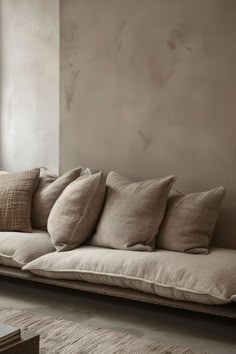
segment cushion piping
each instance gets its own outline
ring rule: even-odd
[[[132,280],[136,280],[150,284],[151,284],[165,288],[167,288],[186,292],[201,295],[205,295],[210,296],[217,299],[225,301],[228,303],[232,302],[232,299],[236,294],[231,295],[231,298],[229,299],[216,295],[210,293],[204,292],[202,292],[198,290],[194,290],[182,288],[180,287],[172,286],[160,283],[142,278],[130,276],[129,277],[121,274],[106,273],[90,271],[73,269],[72,269],[51,270],[47,269],[38,267],[39,268],[34,268],[24,269],[29,271],[33,270],[37,270],[47,272],[59,272],[66,273],[71,272],[75,273],[92,274],[106,276],[110,276],[116,278],[120,278],[122,277],[126,279]],[[70,279],[64,279],[67,280],[72,280]]]
[[[27,265],[27,263],[22,262],[18,260],[13,256],[5,255],[7,254],[0,253],[0,257],[3,257],[4,259],[4,257],[8,259],[11,259],[16,262],[23,267],[25,265]],[[5,264],[0,264],[3,265]]]

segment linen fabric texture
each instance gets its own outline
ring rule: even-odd
[[[105,193],[106,189],[105,178],[101,171],[93,175],[85,174],[67,186],[55,203],[49,216],[48,223],[48,231],[51,237],[53,243],[58,251],[66,251],[79,246],[87,240],[91,236],[95,229],[104,203]]]
[[[54,204],[61,194],[66,187],[72,182],[80,176],[82,169],[80,166],[58,177],[45,168],[40,168],[40,175],[38,187],[34,195],[32,202],[32,208],[31,219],[33,228],[47,230],[47,223],[50,212]]]
[[[115,172],[110,172],[107,178],[106,183],[107,188],[105,204],[101,217],[98,224],[97,229],[90,242],[91,245],[119,249],[139,251],[152,251],[155,247],[155,239],[164,215],[169,191],[176,178],[175,176],[171,176],[158,180],[159,179],[148,180],[141,182],[132,183]]]
[[[31,170],[21,172],[13,173],[0,174],[0,231],[14,231],[31,232],[32,230],[30,217],[31,213],[31,209],[32,197],[35,190],[37,186],[39,177],[39,170],[40,169],[36,168]]]
[[[55,249],[52,244],[48,233],[44,231],[40,230],[32,230],[32,233],[16,232],[0,232],[0,264],[7,266],[15,267],[20,268],[29,262],[41,256],[49,253],[55,251]]]
[[[168,199],[166,213],[157,238],[157,248],[173,251],[184,252],[195,254],[208,254],[208,250],[221,205],[225,194],[225,187],[219,187],[205,192],[184,194],[179,192],[174,192]]]
[[[56,252],[43,256],[26,265],[23,269],[44,277],[54,279],[61,279],[87,282],[120,287],[134,289],[172,299],[176,300],[191,301],[211,305],[226,304],[236,300],[236,250],[215,248],[211,248],[208,256],[198,254],[194,256],[190,254],[161,250],[157,250],[151,253],[145,252],[128,252],[124,250],[115,250],[97,247],[87,246],[83,246],[65,253]]]

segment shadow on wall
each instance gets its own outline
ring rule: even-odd
[[[1,53],[2,53],[1,47],[2,39],[2,0],[0,0],[0,169],[1,171],[2,160],[2,156],[1,151],[2,153],[2,138],[1,140],[2,128],[1,111],[2,103],[1,105],[2,91],[2,79],[1,81],[2,75],[2,67],[1,63],[2,61],[2,57]]]
[[[227,189],[227,193],[217,227],[214,239],[215,244],[223,246],[236,248],[235,230],[236,226],[236,171],[235,112],[236,90],[235,69],[236,43],[235,39],[236,23],[236,1],[213,0],[203,1],[141,0],[113,1],[103,0],[97,1],[61,0],[60,5],[60,79],[61,83],[60,110],[60,168],[62,172],[79,165],[87,166],[107,171],[114,170],[133,180],[139,180],[173,174],[178,176],[176,188],[185,192],[198,192],[223,184]]]

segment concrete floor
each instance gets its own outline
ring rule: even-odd
[[[168,344],[178,345],[191,348],[202,351],[206,351],[212,354],[236,354],[236,321],[232,320],[171,309],[150,305],[79,292],[74,290],[65,289],[39,284],[29,283],[18,280],[1,277],[0,282],[0,308],[12,308],[26,310],[38,314],[63,317],[64,319],[82,322],[91,325],[110,329],[132,334],[139,336],[147,336]]]

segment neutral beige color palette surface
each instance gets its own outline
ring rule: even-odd
[[[40,337],[40,353],[43,354],[49,353],[64,354],[122,354],[161,354],[165,353],[172,354],[208,354],[204,352],[195,351],[189,348],[184,348],[174,345],[161,343],[145,336],[137,336],[117,331],[112,331],[101,327],[97,328],[93,326],[85,324],[83,321],[79,323],[65,320],[61,318],[55,318],[47,316],[41,316],[28,312],[21,311],[13,309],[0,310],[0,318],[1,322],[7,323],[13,326],[38,334]]]
[[[58,251],[66,251],[78,247],[88,239],[93,233],[96,228],[97,223],[103,207],[106,189],[105,177],[102,172],[91,175],[83,175],[67,186],[55,203],[50,213],[48,220],[48,231],[51,237],[52,242]]]
[[[235,231],[236,227],[236,172],[235,157],[236,145],[235,134],[236,70],[235,66],[236,48],[235,34],[236,30],[236,2],[232,0],[200,0],[196,1],[148,0],[90,0],[61,0],[60,5],[61,37],[60,57],[61,61],[61,88],[60,99],[61,105],[60,158],[61,170],[65,171],[79,164],[86,165],[107,171],[114,170],[133,180],[142,180],[146,178],[158,178],[175,173],[178,177],[177,188],[186,192],[199,192],[223,185],[228,189],[214,238],[214,243],[226,247],[236,247]]]
[[[217,219],[225,193],[225,187],[219,187],[214,189],[200,193],[190,193],[186,194],[175,192],[170,195],[168,199],[167,206],[164,219],[157,237],[156,248],[166,249],[166,250],[183,252],[195,254],[208,254],[208,250],[209,246]]]
[[[30,170],[16,173],[4,174],[0,174],[0,231],[17,231],[30,232],[32,231],[31,220],[30,218],[31,214],[31,209],[32,197],[37,187],[39,179],[39,174],[40,170],[37,168]]]
[[[216,248],[211,248],[209,255],[193,255],[170,251],[158,250],[154,252],[133,252],[125,250],[111,250],[106,248],[87,246],[82,247],[66,252],[66,256],[61,252],[52,253],[41,257],[24,266],[22,270],[28,270],[35,274],[48,278],[57,279],[78,280],[139,290],[175,300],[191,301],[200,303],[213,305],[220,304],[226,304],[236,300],[236,266],[235,262],[236,254],[236,250],[228,250]]]
[[[58,177],[50,173],[51,172],[44,168],[40,170],[40,175],[38,187],[33,197],[32,203],[31,218],[33,227],[39,229],[47,229],[47,223],[50,212],[54,204],[66,187],[72,182],[80,176],[82,169],[83,168],[79,167],[71,170],[65,173]]]
[[[11,171],[28,169],[38,166],[46,166],[58,173],[59,165],[59,0],[0,0],[0,113],[1,117],[0,128],[0,169]]]
[[[177,177],[173,176],[169,176],[160,180],[156,179],[143,181],[144,182],[134,183],[121,176],[115,172],[110,172],[106,181],[107,189],[105,203],[96,231],[90,242],[92,245],[111,248],[138,251],[152,251],[155,247],[156,237],[165,212],[168,195],[171,188]]]
[[[52,244],[49,234],[47,232],[40,230],[33,230],[32,233],[14,232],[0,232],[0,264],[12,267],[20,268],[27,263],[45,254],[55,251],[55,249]]]

